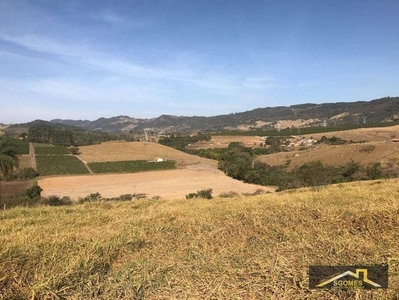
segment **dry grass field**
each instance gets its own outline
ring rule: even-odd
[[[104,202],[62,207],[16,208],[0,212],[0,299],[270,299],[281,300],[304,299],[312,300],[373,299],[399,299],[399,197],[398,180],[379,181],[344,184],[327,187],[316,193],[306,189],[248,197],[206,200],[136,200],[128,202]],[[309,290],[308,266],[313,265],[357,265],[387,264],[389,268],[389,288],[373,290]]]
[[[162,158],[165,160],[172,160],[177,162],[178,167],[183,168],[188,165],[197,164],[202,164],[211,166],[217,168],[217,162],[213,160],[203,158],[185,153],[163,145],[156,143],[149,142],[145,143],[141,142],[132,142],[118,141],[116,142],[107,142],[99,145],[85,146],[79,148],[81,153],[79,156],[88,163],[97,162],[119,161],[136,160],[141,160],[154,161],[158,158]]]
[[[257,159],[270,165],[284,165],[288,159],[290,162],[289,169],[303,164],[313,160],[321,160],[324,164],[337,166],[345,164],[352,160],[361,164],[362,165],[367,165],[371,163],[380,162],[382,167],[397,165],[399,161],[399,144],[384,142],[375,143],[350,144],[334,146],[322,145],[319,147],[301,151],[283,152],[267,155],[259,156]],[[366,151],[371,146],[376,147],[370,152]]]
[[[80,197],[84,197],[90,194],[99,192],[104,197],[111,198],[126,194],[144,194],[148,198],[159,196],[163,199],[184,199],[187,194],[191,193],[195,193],[199,190],[212,188],[214,196],[233,191],[239,194],[248,193],[253,193],[260,189],[267,191],[273,192],[276,188],[262,186],[253,184],[247,184],[229,177],[219,170],[213,169],[198,169],[190,169],[147,172],[128,174],[97,175],[77,176],[51,177],[38,180],[38,185],[43,189],[42,196],[46,197],[51,195],[64,196],[68,196],[76,200]]]
[[[391,140],[393,135],[399,138],[399,125],[394,126],[373,128],[363,128],[351,130],[331,132],[327,133],[312,134],[311,136],[316,139],[320,139],[323,136],[330,138],[334,136],[347,140],[360,141],[364,140],[368,142],[387,142]],[[310,138],[310,135],[305,137]]]
[[[212,136],[211,140],[210,141],[206,141],[198,142],[187,147],[187,149],[192,150],[202,149],[215,148],[227,148],[228,145],[232,142],[239,142],[243,143],[246,147],[252,147],[256,146],[259,147],[260,143],[265,143],[265,139],[261,137],[257,136]]]

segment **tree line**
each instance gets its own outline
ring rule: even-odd
[[[279,190],[283,190],[308,186],[318,187],[330,184],[364,180],[371,180],[375,179],[397,177],[396,171],[389,169],[383,169],[378,162],[368,166],[363,166],[356,162],[352,161],[340,166],[333,166],[327,165],[319,161],[311,161],[290,170],[288,168],[290,164],[289,160],[283,165],[272,166],[256,159],[259,151],[256,149],[249,148],[238,142],[233,142],[225,149],[203,149],[198,151],[202,156],[219,160],[218,168],[231,177],[248,183],[252,183],[262,185],[270,185],[277,186]],[[274,144],[274,140],[269,142]],[[272,149],[270,147],[265,149]]]
[[[96,144],[103,142],[115,140],[120,140],[133,141],[138,139],[134,135],[126,133],[120,133],[116,134],[98,131],[87,131],[79,129],[72,129],[65,127],[53,126],[55,125],[42,124],[44,125],[38,125],[30,126],[28,130],[28,142],[51,144],[57,146],[80,146]]]

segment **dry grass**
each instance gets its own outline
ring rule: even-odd
[[[210,141],[206,141],[198,142],[187,147],[187,149],[192,150],[200,149],[217,148],[227,148],[230,143],[233,142],[239,142],[243,143],[246,147],[255,147],[253,146],[259,147],[260,143],[265,143],[265,139],[261,137],[257,136],[212,136],[211,140]]]
[[[88,163],[99,162],[117,161],[138,160],[142,160],[153,161],[157,158],[162,158],[165,160],[171,160],[176,161],[179,167],[184,167],[193,164],[206,164],[216,168],[217,164],[217,161],[206,159],[196,156],[187,154],[169,147],[164,146],[160,144],[148,142],[149,143],[137,142],[127,142],[122,141],[118,142],[108,142],[98,145],[86,146],[80,147],[80,157]]]
[[[399,192],[397,180],[345,184],[328,187],[318,192],[303,190],[243,198],[186,201],[182,200],[168,201],[138,200],[126,203],[96,203],[63,208],[40,207],[31,209],[18,208],[0,212],[1,225],[0,238],[0,298],[15,299],[132,299],[393,299],[399,298]],[[385,290],[326,291],[308,290],[308,265],[346,265],[384,263],[389,264],[389,288]]]
[[[357,141],[361,141],[364,140],[368,142],[387,142],[391,140],[393,135],[396,135],[399,139],[399,125],[394,126],[385,127],[367,128],[363,128],[351,130],[333,132],[316,134],[311,135],[314,139],[319,139],[323,136],[330,138],[334,136],[338,137],[342,139]],[[305,136],[309,138],[310,136]]]
[[[362,165],[367,165],[371,163],[380,162],[382,166],[391,165],[389,166],[396,165],[399,161],[399,145],[392,143],[381,142],[379,143],[350,144],[337,146],[321,145],[320,147],[308,149],[303,151],[282,152],[269,155],[258,156],[258,160],[273,165],[284,165],[287,160],[291,160],[289,167],[291,168],[302,165],[307,162],[314,160],[319,160],[326,164],[336,166],[345,164],[352,160],[361,164]],[[372,146],[376,147],[371,151],[363,151]]]

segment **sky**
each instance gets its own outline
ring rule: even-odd
[[[198,0],[67,0],[0,0],[0,123],[21,123],[35,120],[70,119],[95,120],[99,118],[126,115],[135,118],[153,118],[164,114],[182,116],[211,116],[241,112],[263,107],[287,106],[295,104],[364,101],[390,96],[399,96],[399,1],[395,0]]]

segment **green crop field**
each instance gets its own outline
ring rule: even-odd
[[[48,144],[41,144],[35,143],[34,146],[36,155],[62,155],[69,154],[69,152],[68,148],[61,146],[55,146]]]
[[[88,174],[88,171],[84,165],[77,157],[73,156],[62,156],[56,155],[58,156],[37,156],[36,158],[38,171],[40,175],[57,175],[78,174]]]
[[[175,169],[176,165],[175,161],[152,162],[148,162],[144,160],[137,160],[135,161],[126,161],[108,162],[104,162],[92,163],[88,164],[91,170],[95,173],[131,173],[145,171],[162,170]]]
[[[25,154],[29,154],[29,142],[20,140],[13,140],[13,143],[16,144],[17,148],[17,150],[18,154],[22,155]]]

